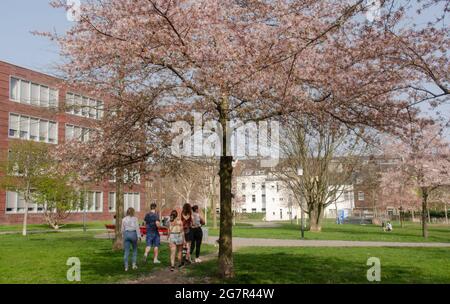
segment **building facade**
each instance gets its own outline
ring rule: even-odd
[[[270,170],[266,169],[244,169],[237,178],[237,196],[236,211],[243,213],[265,213],[265,221],[282,221],[294,219],[300,217],[300,207],[293,194],[290,190],[285,187],[283,182]],[[326,207],[324,215],[327,218],[335,218],[338,212],[341,210],[351,213],[355,206],[354,200],[353,185],[342,185],[338,192],[340,194],[333,203]]]
[[[93,120],[103,119],[104,101],[92,96],[78,92],[64,86],[61,80],[47,75],[0,61],[0,153],[7,153],[10,143],[14,141],[27,140],[46,143],[50,145],[57,145],[69,140],[89,140],[89,127]],[[116,198],[115,189],[115,182],[110,179],[103,182],[87,186],[88,205],[86,209],[71,213],[67,221],[80,221],[84,217],[88,220],[112,220],[114,215]],[[25,207],[23,198],[11,188],[7,191],[0,189],[0,224],[10,224],[22,222]],[[140,217],[146,211],[144,181],[137,181],[135,185],[125,188],[124,198],[125,208],[134,207]],[[43,223],[42,208],[32,204],[29,208],[29,223]]]

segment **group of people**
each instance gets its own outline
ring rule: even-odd
[[[201,215],[198,205],[191,206],[187,203],[183,206],[180,217],[177,210],[172,210],[167,224],[168,232],[167,236],[170,250],[170,267],[171,271],[175,270],[176,257],[178,257],[178,268],[193,262],[191,258],[195,250],[195,258],[194,262],[200,263],[200,252],[203,236],[202,226],[206,223]],[[140,239],[140,233],[139,222],[136,216],[134,208],[128,208],[126,215],[122,221],[122,229],[124,244],[124,259],[125,271],[128,271],[130,249],[133,249],[132,260],[132,269],[137,269],[137,244]],[[161,227],[161,220],[159,215],[156,211],[157,205],[153,203],[150,207],[150,212],[145,215],[144,222],[146,226],[146,246],[144,256],[145,263],[152,248],[153,248],[153,263],[157,264],[161,263],[158,259],[160,240],[159,228]]]

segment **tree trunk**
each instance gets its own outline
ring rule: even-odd
[[[321,225],[323,214],[323,209],[320,205],[314,204],[314,205],[311,211],[310,212],[310,220],[309,218],[310,224],[310,231],[313,232],[320,232],[321,230]]]
[[[444,205],[444,211],[446,223],[448,226],[449,222],[448,219],[448,215],[447,202],[445,202]]]
[[[215,229],[217,229],[217,207],[215,197],[216,192],[215,191],[215,187],[213,184],[213,190],[211,199],[212,203],[212,209],[213,227]]]
[[[427,189],[422,189],[422,234],[424,238],[428,238],[427,215],[427,205],[428,193]]]
[[[28,202],[29,201],[25,200],[25,210],[23,220],[23,225],[22,234],[23,236],[27,236],[27,226],[28,210]]]
[[[116,214],[115,225],[115,237],[113,245],[113,250],[123,250],[123,237],[121,229],[122,224],[122,220],[124,217],[124,195],[123,170],[119,169],[116,172],[116,211],[115,216]]]
[[[234,276],[232,246],[232,218],[233,220],[232,211],[231,183],[232,177],[232,156],[222,156],[220,160],[220,213],[220,227],[219,250],[219,267],[220,275],[225,278],[230,278]]]
[[[402,210],[399,210],[399,215],[400,227],[403,228],[403,221],[402,214]]]
[[[427,215],[428,223],[431,223],[430,211],[427,207]]]
[[[415,213],[414,208],[412,211],[411,209],[412,220],[413,224],[415,220],[415,216],[414,211]]]
[[[228,144],[232,134],[228,134],[229,107],[228,98],[224,96],[221,101],[219,109],[219,118],[222,129],[222,153],[220,159],[219,175],[220,187],[220,225],[219,248],[219,275],[223,278],[230,278],[234,277],[232,242],[232,229],[233,225],[232,202],[232,178],[233,168],[232,164],[233,158],[230,154]]]
[[[24,195],[24,200],[25,204],[24,208],[25,208],[24,212],[23,223],[22,234],[23,236],[27,236],[27,227],[28,213],[28,209],[30,197],[30,192],[31,192],[30,188],[31,188],[29,183],[27,183],[27,186],[26,191]]]

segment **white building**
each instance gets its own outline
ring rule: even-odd
[[[265,221],[281,221],[293,219],[300,216],[300,210],[299,205],[291,191],[284,186],[283,182],[268,170],[244,170],[242,174],[237,177],[237,197],[239,202],[236,207],[236,212],[247,213],[266,213]],[[336,217],[336,209],[351,211],[354,207],[353,190],[353,186],[352,185],[341,186],[342,190],[335,203],[330,204],[325,211],[325,217],[333,218]]]

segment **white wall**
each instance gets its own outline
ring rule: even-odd
[[[266,212],[266,221],[284,221],[292,219],[290,214],[292,211],[292,218],[300,217],[300,209],[291,192],[283,186],[283,183],[271,174],[267,175],[263,172],[257,172],[250,175],[237,176],[237,196],[242,198],[245,194],[245,202],[241,205],[237,207],[237,211],[245,213],[259,212]],[[353,192],[353,186],[347,185],[342,187],[343,194],[339,196],[337,201],[326,208],[325,213],[325,217],[332,218],[336,217],[336,204],[338,210],[345,209],[354,209]],[[252,201],[252,195],[255,195],[255,202]],[[265,205],[262,199],[265,193]],[[243,182],[246,185],[244,190],[242,186]],[[264,183],[265,188],[261,187]],[[254,188],[251,186],[254,182]]]

